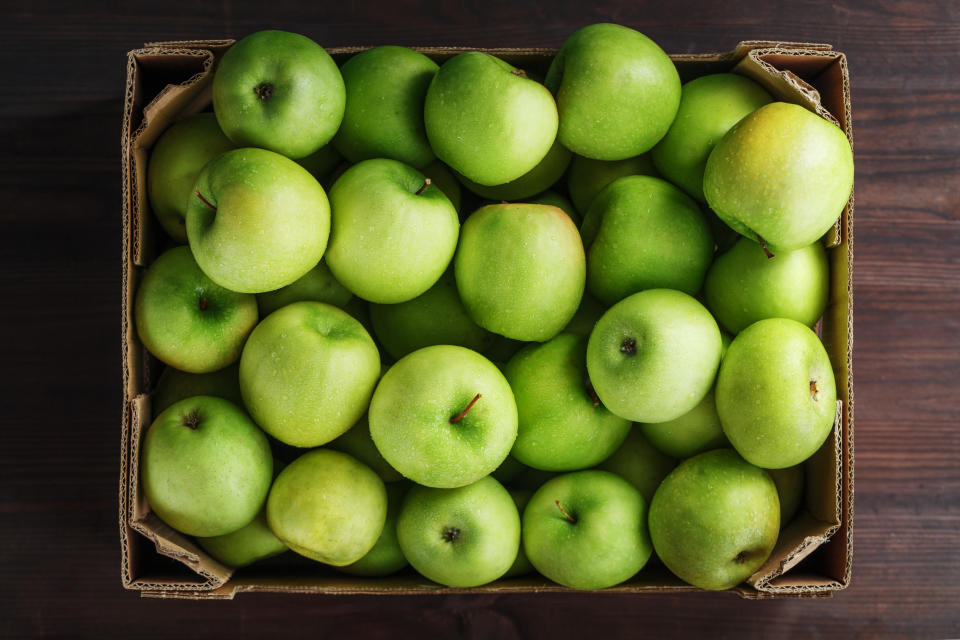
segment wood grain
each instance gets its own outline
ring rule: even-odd
[[[0,632],[5,637],[171,636],[176,634],[256,637],[275,632],[324,637],[564,637],[660,633],[717,637],[957,637],[960,633],[960,471],[960,3],[940,1],[768,2],[500,2],[496,1],[335,3],[179,2],[26,2],[5,10],[0,29],[4,66],[0,107],[0,285],[5,294],[0,335]],[[116,340],[119,297],[119,135],[125,52],[151,40],[237,36],[265,27],[296,29],[329,46],[356,44],[442,44],[476,46],[558,46],[576,27],[601,20],[638,27],[671,52],[725,51],[742,38],[829,42],[850,57],[856,152],[855,299],[856,507],[853,585],[830,600],[744,601],[728,594],[633,597],[598,594],[535,596],[340,597],[242,595],[232,602],[146,601],[120,587],[116,511],[120,359]]]

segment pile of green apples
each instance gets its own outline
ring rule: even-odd
[[[152,148],[147,183],[152,209],[172,241],[142,276],[135,303],[135,322],[144,347],[167,366],[153,395],[155,419],[141,443],[141,486],[154,514],[227,565],[243,566],[287,550],[355,575],[385,576],[408,566],[443,586],[470,587],[535,571],[569,588],[598,589],[629,580],[655,556],[683,581],[711,590],[740,584],[765,562],[802,499],[803,462],[822,446],[834,424],[837,391],[829,357],[813,329],[829,299],[829,266],[822,240],[852,193],[851,145],[840,128],[800,106],[777,101],[751,79],[723,72],[682,82],[671,59],[649,38],[624,26],[595,23],[569,37],[541,79],[485,52],[467,52],[438,63],[411,49],[385,45],[355,54],[338,67],[324,49],[305,36],[279,31],[255,32],[226,50],[213,79],[213,112],[185,117],[168,128]]]

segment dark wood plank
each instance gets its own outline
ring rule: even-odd
[[[514,637],[652,633],[810,637],[955,637],[960,634],[960,472],[960,73],[960,5],[952,1],[760,2],[585,3],[447,2],[292,3],[230,2],[210,4],[180,1],[92,4],[42,0],[5,8],[0,30],[4,65],[0,86],[0,223],[4,233],[0,261],[3,307],[0,355],[0,632],[6,636],[112,636],[170,637],[176,633],[261,636],[274,631],[334,637]],[[599,21],[621,22],[642,30],[671,52],[718,51],[750,38],[831,42],[850,57],[857,161],[855,314],[856,448],[857,465],[854,579],[850,589],[827,601],[747,602],[725,593],[635,598],[597,594],[537,596],[325,597],[246,594],[231,602],[146,601],[120,587],[116,507],[120,365],[116,339],[119,298],[119,131],[125,52],[151,40],[237,36],[268,26],[305,32],[326,46],[357,44],[557,46],[578,26]]]

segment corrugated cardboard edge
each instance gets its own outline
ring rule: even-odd
[[[230,569],[211,560],[188,539],[170,529],[153,516],[142,514],[136,517],[136,466],[140,433],[149,414],[147,397],[131,398],[130,349],[133,345],[130,313],[135,265],[145,265],[143,231],[132,227],[138,218],[142,202],[132,196],[144,193],[143,184],[136,184],[136,161],[133,142],[143,136],[152,112],[190,92],[194,109],[181,104],[181,114],[203,107],[196,88],[208,88],[215,52],[223,52],[232,40],[155,42],[128,54],[128,76],[123,123],[123,244],[124,258],[122,322],[125,402],[123,407],[120,498],[123,584],[126,588],[140,589],[143,597],[228,599],[242,591],[264,591],[324,593],[496,593],[568,591],[561,586],[495,585],[465,590],[423,586],[385,590],[377,587],[257,584],[230,585]],[[849,585],[852,556],[853,474],[852,309],[852,223],[853,196],[825,244],[846,252],[846,371],[838,371],[838,381],[846,381],[846,404],[838,401],[838,419],[826,448],[836,464],[836,519],[833,523],[796,521],[784,531],[771,559],[743,585],[731,591],[748,598],[823,597]],[[719,63],[740,61],[735,71],[761,81],[778,98],[797,102],[841,126],[853,144],[848,72],[845,55],[831,51],[831,45],[766,41],[744,41],[727,54],[690,54],[670,56],[677,62]],[[136,63],[142,55],[179,55],[204,57],[204,70],[182,83],[165,87],[144,109],[144,119],[133,133]],[[818,56],[841,66],[843,100],[841,122],[820,102],[820,93],[788,69],[779,69],[766,60],[768,56]],[[183,562],[204,578],[203,582],[147,582],[136,580],[130,567],[131,530],[136,530],[154,543],[158,552]],[[783,575],[839,531],[844,534],[844,570],[840,580],[818,580],[816,584],[795,584]],[[501,48],[484,50],[507,58],[555,54],[556,49],[522,49]],[[629,584],[606,591],[617,592],[696,590],[685,586],[640,588]],[[470,49],[459,47],[417,47],[419,51],[445,58]],[[328,49],[332,55],[353,53],[370,47],[360,46]],[[811,526],[820,530],[809,536]]]

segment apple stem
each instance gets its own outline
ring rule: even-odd
[[[734,559],[738,564],[744,564],[746,560],[746,553],[745,551],[741,551]]]
[[[817,400],[818,389],[817,388],[816,380],[811,379],[809,383],[810,394],[812,399]]]
[[[431,179],[429,177],[425,178],[424,184],[416,191],[414,195],[419,195],[432,183]]]
[[[265,101],[269,100],[272,96],[273,89],[273,85],[269,83],[262,83],[253,89],[257,96],[261,101]]]
[[[594,407],[599,407],[600,403],[599,399],[588,376],[585,380],[585,387],[588,395],[591,400]]]
[[[477,393],[475,397],[471,400],[467,406],[462,412],[455,416],[450,418],[450,423],[453,424],[457,423],[465,417],[468,412],[473,406],[481,397],[481,393]]]
[[[575,524],[578,521],[574,517],[570,516],[567,512],[562,506],[559,500],[554,500],[557,506],[564,518],[565,518],[570,522]]]
[[[636,341],[633,337],[629,337],[624,339],[621,345],[620,350],[624,355],[630,356],[634,356],[637,352],[637,346]]]
[[[199,299],[199,308],[202,312],[203,311],[207,309],[207,300],[204,296]]]
[[[196,190],[196,196],[208,207],[212,210],[215,211],[217,210],[217,207],[213,205],[203,197],[199,190]]]
[[[513,74],[523,78],[527,78],[528,76],[526,72],[524,70],[520,69],[515,69],[510,72]]]
[[[762,237],[758,234],[756,234],[757,239],[766,255],[769,260],[775,256],[771,253]]]
[[[195,409],[194,409],[182,417],[182,422],[183,426],[191,430],[195,430],[198,429],[201,420],[199,412]]]

